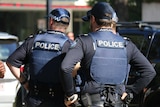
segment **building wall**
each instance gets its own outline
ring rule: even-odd
[[[45,10],[46,8],[46,6],[47,0],[0,0],[0,10],[36,10],[34,11],[41,10]],[[53,8],[62,7],[67,9],[80,10],[85,10],[89,8],[89,5],[88,7],[86,1],[88,0],[50,0],[51,6]]]
[[[29,35],[36,31],[35,30],[39,27],[44,27],[45,21],[44,16],[46,16],[46,0],[0,0],[0,22],[1,24],[0,31],[4,31],[9,33],[11,34],[18,35],[21,40],[25,38]],[[89,10],[91,8],[88,6],[80,3],[83,1],[83,2],[86,0],[51,0],[51,3],[50,8],[54,9],[55,8],[66,8],[71,14],[71,22],[69,27],[67,30],[72,32],[76,31],[76,34],[82,33],[83,32],[81,27],[85,28],[84,27],[82,23],[81,16],[86,14],[85,12]],[[79,13],[78,18],[73,16],[73,13]],[[13,21],[12,18],[15,18]]]
[[[142,6],[142,21],[159,21],[160,23],[160,3],[143,3]]]

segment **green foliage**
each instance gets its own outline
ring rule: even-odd
[[[113,0],[89,0],[88,3],[91,7],[92,6],[96,3],[99,2],[109,2]]]
[[[120,0],[89,0],[88,3],[91,7],[92,6],[96,3],[101,1],[110,3],[113,8],[114,8],[117,13],[118,17],[121,19],[123,19],[123,21],[134,21],[141,20],[141,8],[142,0],[127,0],[129,1],[123,0],[124,1]],[[127,4],[124,3],[127,2]]]
[[[141,14],[142,5],[142,1],[140,0],[129,0],[128,3],[128,10],[129,14],[128,12],[129,16],[129,21],[134,21],[141,20],[141,16],[142,12]]]
[[[154,2],[159,2],[160,4],[160,0],[143,0],[143,2],[149,2],[147,3]]]

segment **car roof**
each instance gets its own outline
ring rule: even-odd
[[[18,41],[18,37],[14,35],[12,35],[8,33],[4,32],[0,32],[0,39],[6,40],[7,39],[12,39]]]
[[[153,34],[154,33],[158,34],[159,36],[160,34],[160,30],[156,30],[146,29],[141,30],[143,29],[128,28],[124,29],[120,29],[117,31],[121,34],[127,34],[127,35],[131,34],[134,35],[132,34],[141,35],[148,36]]]
[[[159,29],[160,22],[148,22],[137,21],[133,22],[118,22],[117,25],[117,30],[120,34],[124,35],[122,34],[131,35],[135,35],[133,34],[140,35],[149,36],[154,34],[158,35],[156,34],[160,35],[160,27]]]

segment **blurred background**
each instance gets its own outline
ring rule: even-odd
[[[58,8],[65,8],[69,10],[71,14],[71,23],[69,29],[68,27],[68,31],[74,31],[75,35],[76,36],[83,33],[87,33],[89,30],[87,23],[82,22],[81,17],[86,14],[86,10],[87,12],[95,2],[100,1],[105,1],[110,3],[114,8],[119,18],[119,21],[160,21],[160,11],[156,11],[160,9],[160,1],[158,0],[0,0],[0,31],[3,32],[7,32],[10,34],[18,36],[19,40],[23,40],[30,35],[35,33],[39,30],[42,30],[46,29],[47,22],[47,18],[46,20],[45,17],[51,9]]]
[[[65,8],[70,12],[71,16],[71,22],[68,29],[66,33],[69,32],[73,32],[75,37],[81,34],[89,32],[89,23],[84,23],[81,18],[82,16],[86,15],[86,12],[91,9],[91,8],[96,2],[101,1],[109,2],[116,12],[119,19],[119,23],[117,31],[122,35],[131,39],[137,46],[140,50],[151,62],[157,72],[157,76],[153,81],[142,93],[137,96],[129,106],[130,107],[141,107],[144,100],[153,90],[160,89],[160,0],[0,0],[0,60],[4,61],[5,66],[7,71],[4,78],[0,80],[0,107],[24,107],[25,103],[23,102],[26,92],[22,86],[19,83],[13,76],[6,65],[5,62],[8,57],[18,46],[22,44],[24,39],[31,35],[37,34],[40,30],[47,30],[47,24],[48,20],[46,17],[52,9],[57,8]],[[129,80],[130,85],[136,78],[139,78],[139,74],[131,74]],[[149,25],[153,24],[157,26],[155,27]],[[151,99],[155,100],[151,96],[150,100]],[[160,98],[155,97],[155,99],[160,99]],[[144,22],[151,22],[150,24]],[[23,65],[21,69],[24,69]],[[160,90],[159,93],[160,96]]]

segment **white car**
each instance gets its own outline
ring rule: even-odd
[[[4,62],[6,71],[4,78],[0,78],[0,107],[14,107],[14,104],[17,93],[20,87],[19,83],[10,71],[5,62],[6,60],[13,51],[15,51],[15,50],[18,46],[18,37],[13,35],[7,34],[9,33],[0,32],[0,60],[2,60]]]

